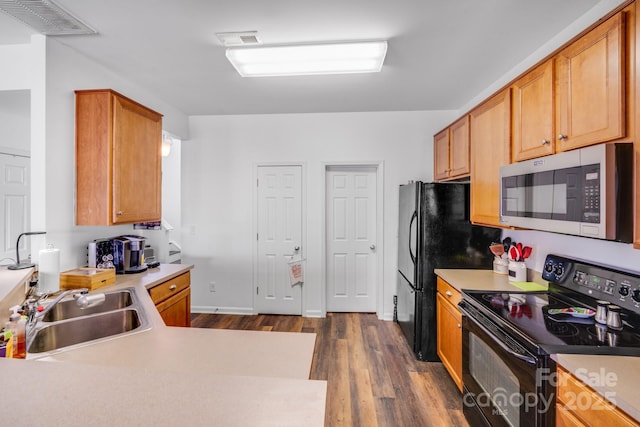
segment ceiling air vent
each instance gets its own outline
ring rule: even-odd
[[[246,31],[244,32],[236,32],[216,33],[216,35],[220,41],[224,46],[239,46],[258,45],[262,44],[258,36],[257,31]]]
[[[5,13],[17,19],[41,33],[49,36],[70,35],[97,34],[96,31],[85,24],[51,0],[0,0],[0,10]]]

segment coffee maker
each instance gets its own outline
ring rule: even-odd
[[[124,235],[108,239],[100,239],[89,243],[88,248],[88,263],[89,267],[105,268],[115,268],[117,274],[125,274],[145,272],[147,269],[144,258],[145,237],[141,236],[129,235]]]

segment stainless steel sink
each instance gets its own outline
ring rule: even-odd
[[[140,302],[135,287],[105,293],[105,301],[99,305],[83,309],[77,306],[75,299],[63,300],[56,305],[38,321],[29,334],[27,345],[27,356],[40,357],[118,337],[140,332],[150,328],[150,323]]]
[[[105,293],[105,301],[99,305],[87,308],[79,308],[74,299],[69,299],[56,304],[41,320],[45,322],[52,322],[100,313],[121,309],[133,305],[133,300],[131,290],[125,289],[126,290],[114,291],[109,293]]]
[[[74,345],[117,335],[132,331],[141,326],[141,320],[136,309],[126,309],[109,312],[88,317],[83,317],[61,322],[55,322],[47,325],[38,330],[27,350],[31,353],[38,353],[47,352]]]

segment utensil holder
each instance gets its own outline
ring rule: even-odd
[[[500,257],[495,257],[493,263],[493,269],[494,273],[507,275],[508,273],[508,262],[507,260]]]
[[[508,268],[508,278],[510,281],[523,282],[527,280],[527,268],[525,262],[509,261]]]

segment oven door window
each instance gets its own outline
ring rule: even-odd
[[[495,427],[502,426],[523,427],[540,425],[539,421],[547,416],[554,409],[549,406],[554,404],[539,385],[536,379],[538,370],[538,360],[507,336],[494,325],[491,332],[465,316],[463,320],[463,380],[465,388],[464,405],[474,406],[481,411],[490,424]]]
[[[470,342],[469,373],[484,392],[475,398],[481,403],[493,405],[495,413],[503,415],[510,426],[520,427],[519,403],[510,397],[520,394],[520,382],[518,378],[490,347],[474,334],[469,335]]]

